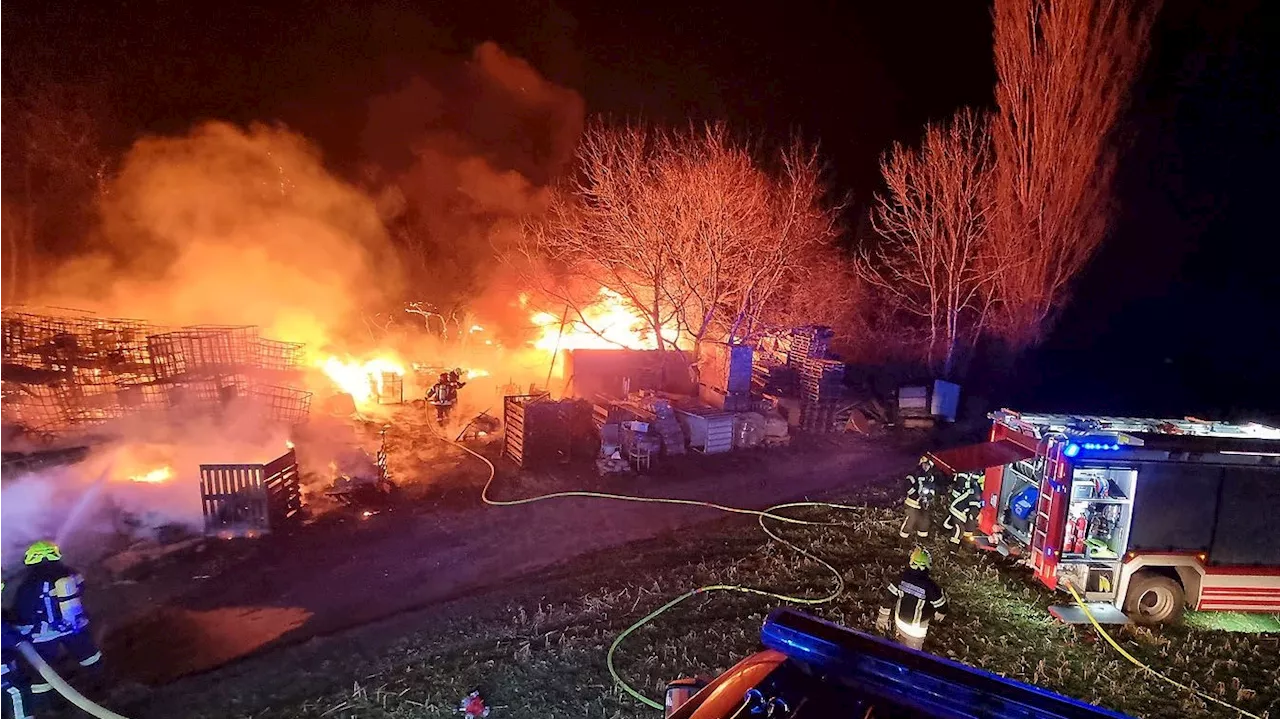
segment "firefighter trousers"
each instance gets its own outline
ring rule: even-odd
[[[928,629],[928,621],[916,624],[901,619],[895,618],[895,633],[897,642],[912,649],[922,650]]]
[[[437,422],[442,425],[446,423],[453,407],[451,404],[436,404],[435,407]]]
[[[972,518],[967,514],[951,511],[944,522],[944,528],[951,532],[950,542],[955,545],[961,544],[962,536],[972,533]]]
[[[30,686],[27,676],[16,660],[4,661],[3,667],[4,717],[16,719],[31,719],[33,703]]]
[[[930,532],[931,520],[928,510],[924,508],[905,505],[906,514],[899,533],[901,538],[908,538],[914,536],[918,538],[927,538]]]
[[[100,673],[102,654],[90,634],[87,627],[52,639],[34,644],[35,649],[46,662],[53,666],[65,656],[76,662],[80,668],[92,677],[96,677]],[[37,705],[46,706],[53,696],[53,687],[40,678],[31,684],[31,690]]]

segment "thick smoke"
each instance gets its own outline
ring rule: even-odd
[[[96,443],[86,461],[5,480],[0,512],[3,525],[3,563],[7,570],[17,566],[24,548],[37,539],[56,539],[75,561],[88,561],[121,547],[113,542],[121,536],[132,539],[156,538],[166,527],[198,533],[204,524],[199,488],[199,465],[233,463],[266,464],[287,451],[287,430],[264,420],[251,408],[232,404],[221,417],[167,414],[163,423],[145,415],[124,418],[97,429],[98,435],[108,441]]]
[[[403,82],[392,92],[372,98],[361,144],[365,155],[358,187],[327,171],[319,151],[301,136],[282,127],[255,125],[243,128],[220,122],[203,123],[180,137],[144,137],[129,150],[100,200],[101,224],[87,251],[62,263],[44,279],[44,290],[30,304],[69,307],[169,326],[200,324],[255,324],[270,338],[306,343],[313,356],[393,350],[408,361],[484,368],[492,376],[475,379],[463,398],[483,410],[508,379],[546,373],[544,359],[531,371],[499,346],[515,347],[528,327],[529,311],[515,303],[518,292],[498,280],[499,255],[524,216],[541,211],[549,185],[566,169],[583,126],[584,104],[578,94],[546,80],[527,63],[486,42],[467,60]],[[284,437],[242,419],[176,421],[169,415],[162,423],[145,417],[109,428],[114,437],[83,464],[4,483],[4,559],[7,567],[25,542],[62,533],[76,546],[95,547],[95,538],[122,529],[143,535],[171,522],[197,528],[201,519],[197,472],[200,463],[264,462],[283,451]],[[466,337],[470,322],[482,322],[492,343],[422,339],[424,323],[402,309],[410,301],[468,320],[456,323],[453,337]],[[168,466],[174,473],[165,483],[132,482],[128,477]],[[371,318],[399,317],[394,329]]]
[[[409,79],[390,93],[373,98],[361,144],[371,165],[369,182],[378,195],[380,209],[403,252],[405,270],[412,284],[411,298],[448,312],[463,306],[475,309],[479,297],[492,290],[501,254],[524,216],[542,211],[549,185],[567,169],[583,126],[585,107],[580,95],[549,81],[524,60],[510,55],[491,42],[478,46],[468,62]]]
[[[379,265],[390,257],[386,233],[370,198],[326,172],[318,152],[299,136],[282,128],[258,125],[245,129],[214,121],[200,126],[183,137],[145,137],[132,147],[101,201],[102,221],[96,252],[71,259],[50,275],[46,304],[68,305],[112,316],[144,318],[158,324],[258,324],[268,336],[320,344],[356,324],[359,310],[394,292],[399,275],[394,265]]]

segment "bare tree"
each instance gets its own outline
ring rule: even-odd
[[[788,292],[804,286],[807,271],[838,234],[838,206],[827,201],[817,151],[797,142],[780,154],[776,172],[762,166],[752,145],[735,141],[721,125],[677,131],[641,126],[614,127],[597,122],[588,129],[579,148],[577,178],[554,193],[547,215],[529,224],[521,248],[537,269],[530,278],[546,293],[565,303],[576,318],[589,326],[583,310],[603,287],[617,293],[642,318],[662,349],[676,347],[662,332],[678,328],[681,338],[695,346],[707,339],[742,340],[770,322],[785,303]]]
[[[873,250],[865,250],[858,267],[862,277],[889,298],[894,306],[923,322],[928,331],[927,363],[952,377],[962,344],[972,344],[984,326],[995,278],[1007,267],[992,251],[988,227],[993,214],[992,159],[985,116],[964,109],[945,125],[929,124],[919,150],[895,144],[880,163],[888,194],[877,195],[872,223],[882,239]]]
[[[1079,273],[1104,239],[1110,219],[1115,156],[1112,135],[1147,51],[1147,39],[1158,3],[1138,0],[996,0],[994,12],[994,44],[999,112],[993,124],[998,207],[993,229],[1003,258],[1014,260],[1008,270],[998,274],[1000,331],[1015,350],[1038,344],[1068,294],[1070,281]]]
[[[664,302],[663,286],[668,280],[670,242],[668,232],[673,198],[659,191],[658,168],[664,139],[659,132],[640,126],[611,128],[598,123],[585,133],[577,152],[578,175],[551,195],[546,214],[529,222],[518,246],[529,263],[527,276],[543,294],[565,304],[577,321],[595,332],[583,310],[595,301],[601,286],[617,293],[645,321],[660,350],[667,348],[662,331],[673,322],[673,309]]]

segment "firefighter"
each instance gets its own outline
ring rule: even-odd
[[[440,426],[444,426],[453,407],[457,400],[457,391],[460,385],[451,378],[451,373],[446,372],[439,375],[439,380],[430,389],[427,396],[428,402],[434,406],[436,410],[437,421]]]
[[[37,541],[29,547],[24,558],[26,570],[13,591],[13,616],[17,627],[26,634],[40,656],[51,665],[60,660],[65,653],[87,673],[96,675],[100,672],[102,655],[89,632],[89,619],[82,604],[81,593],[83,578],[78,572],[63,563],[59,548],[52,541]],[[30,684],[36,706],[47,704],[51,698],[52,686],[41,679]]]
[[[950,530],[952,534],[949,540],[953,545],[960,545],[962,537],[971,535],[973,525],[983,505],[982,494],[982,485],[983,475],[978,473],[960,473],[955,476],[952,483],[948,507],[948,515],[944,522],[944,528]]]
[[[3,665],[0,683],[8,709],[6,716],[11,716],[15,719],[29,719],[33,716],[29,712],[32,704],[31,685],[26,672],[19,663],[18,644],[28,639],[11,620],[10,613],[5,610],[2,622],[3,644],[1,648]],[[4,585],[0,582],[0,594]]]
[[[466,382],[461,381],[461,369],[457,368],[449,372],[449,381],[455,390],[455,391],[466,386]]]
[[[906,646],[918,650],[922,649],[930,621],[934,619],[943,620],[947,606],[947,595],[930,576],[931,556],[924,548],[916,546],[910,555],[908,566],[897,583],[889,585],[877,619],[877,628],[884,633],[888,633],[892,616],[897,641]]]
[[[920,459],[917,470],[906,476],[907,489],[904,501],[905,509],[905,517],[899,533],[901,538],[910,538],[913,534],[919,539],[928,538],[931,524],[930,508],[935,491],[935,480],[932,461],[927,455]]]
[[[4,705],[4,711],[0,711],[0,718],[9,719],[32,719],[31,708],[31,684],[18,667],[18,642],[23,641],[23,637],[8,619],[0,616],[0,705]]]

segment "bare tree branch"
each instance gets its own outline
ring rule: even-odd
[[[992,154],[987,131],[987,117],[965,109],[945,125],[929,124],[919,150],[897,144],[882,158],[881,167],[888,193],[877,196],[872,222],[882,241],[873,249],[865,249],[858,265],[860,275],[901,310],[922,320],[929,332],[927,362],[948,377],[955,372],[958,350],[975,340],[986,317],[985,308],[997,277],[1009,267],[995,252],[987,229],[994,211]]]

